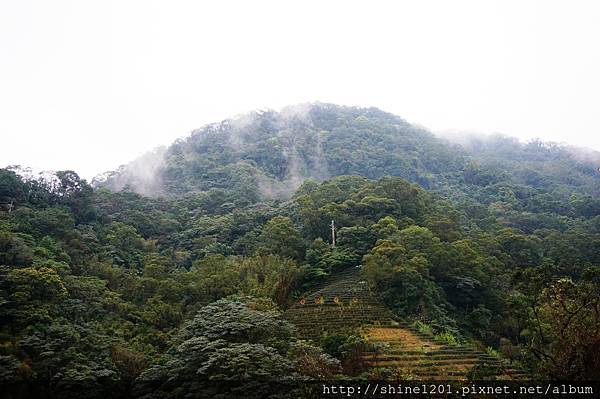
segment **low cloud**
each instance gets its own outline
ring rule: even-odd
[[[286,107],[277,112],[272,110],[258,110],[216,123],[209,124],[192,132],[190,137],[178,140],[169,151],[172,156],[180,157],[184,164],[193,165],[204,155],[196,149],[203,143],[210,144],[210,140],[216,140],[229,146],[236,152],[242,154],[265,137],[259,135],[270,134],[270,139],[277,140],[281,152],[287,164],[285,177],[279,178],[268,175],[262,170],[257,171],[256,181],[261,194],[268,198],[279,199],[289,199],[306,179],[323,180],[330,176],[323,146],[323,134],[314,128],[310,112],[316,104],[305,103]],[[127,187],[140,194],[150,196],[166,194],[163,176],[165,165],[166,148],[161,147],[112,172],[108,172],[95,178],[92,183],[97,187],[106,187],[114,191],[120,191]],[[297,140],[311,140],[308,144]],[[298,153],[301,144],[302,154]]]
[[[164,193],[164,188],[162,176],[162,172],[164,168],[166,151],[166,147],[160,147],[139,157],[130,163],[122,166],[116,171],[112,172],[108,172],[93,179],[93,185],[99,187],[106,187],[114,191],[120,191],[127,187],[140,194],[148,196],[156,196]]]

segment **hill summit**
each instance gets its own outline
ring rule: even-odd
[[[425,130],[411,125],[399,117],[374,108],[345,107],[320,103],[291,106],[279,111],[256,111],[239,117],[208,125],[196,130],[187,138],[178,140],[165,150],[158,150],[104,176],[105,180],[96,184],[118,190],[128,185],[135,191],[144,194],[181,194],[189,191],[239,187],[247,191],[270,198],[287,198],[307,179],[322,180],[334,176],[355,174],[375,179],[386,175],[399,176],[426,186],[435,185],[437,174],[459,170],[463,162],[460,152],[447,146]]]
[[[573,187],[585,194],[600,194],[600,175],[597,171],[599,155],[589,151],[584,156],[567,147],[535,141],[524,144],[513,138],[499,135],[488,137],[461,137],[460,145],[435,136],[426,129],[410,124],[398,116],[373,108],[364,108],[315,103],[289,106],[278,112],[270,110],[252,112],[238,117],[207,125],[192,132],[190,136],[178,140],[167,148],[158,149],[94,180],[95,185],[117,191],[127,188],[144,195],[154,196],[175,195],[217,189],[242,191],[250,203],[265,199],[289,199],[306,179],[319,181],[342,175],[360,175],[373,180],[384,176],[397,176],[450,197],[462,196],[481,197],[484,190],[496,190],[504,184],[517,184],[556,191],[569,196]]]

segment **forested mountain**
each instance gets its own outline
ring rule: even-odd
[[[306,343],[280,313],[327,277],[361,264],[360,272],[371,288],[395,316],[454,341],[468,342],[510,359],[534,376],[553,379],[600,379],[600,175],[594,153],[583,156],[566,147],[535,142],[523,144],[502,135],[453,144],[381,110],[316,104],[255,113],[204,127],[166,148],[145,156],[89,184],[69,170],[38,178],[26,177],[14,168],[0,169],[0,384],[14,388],[26,381],[39,397],[61,393],[65,398],[85,389],[102,396],[117,386],[121,395],[133,397],[183,397],[190,392],[215,395],[214,380],[229,381],[231,389],[251,387],[260,393],[258,381],[270,377],[279,380],[324,379],[357,374],[344,366],[364,346],[363,338],[348,333]],[[330,221],[337,225],[337,245],[332,247]]]
[[[303,180],[309,178],[318,180],[339,175],[360,175],[373,179],[388,175],[399,176],[429,186],[446,181],[449,173],[459,170],[464,162],[457,151],[450,149],[425,130],[413,127],[398,117],[373,108],[369,109],[351,108],[322,104],[289,107],[280,112],[268,111],[257,112],[206,126],[193,132],[188,138],[176,142],[167,149],[133,163],[108,176],[107,182],[99,184],[119,189],[127,184],[140,191],[147,191],[146,183],[151,182],[165,194],[177,194],[213,188],[238,188],[252,191],[256,199],[260,193],[273,198],[290,197]],[[154,176],[143,175],[135,170],[151,161],[157,167]]]
[[[288,200],[306,179],[320,181],[336,176],[357,175],[375,179],[385,176],[397,176],[470,207],[481,205],[497,209],[508,224],[532,232],[537,228],[566,226],[558,216],[590,218],[598,214],[599,207],[597,198],[600,193],[600,154],[592,152],[583,155],[568,147],[536,141],[523,144],[512,138],[501,136],[463,138],[461,146],[438,138],[425,130],[411,125],[398,117],[374,108],[367,109],[344,107],[327,104],[314,104],[286,108],[280,113],[272,111],[256,112],[234,119],[206,126],[165,149],[158,150],[97,179],[96,186],[120,190],[126,187],[144,195],[173,197],[192,193],[226,191],[231,200],[225,206],[247,206],[268,199]],[[554,217],[530,220],[530,214],[541,212]]]

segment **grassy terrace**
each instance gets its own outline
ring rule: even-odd
[[[316,340],[325,334],[344,333],[360,334],[367,340],[370,349],[361,356],[373,373],[388,378],[403,378],[441,380],[466,379],[470,376],[477,378],[519,379],[526,377],[521,371],[511,368],[503,359],[493,356],[469,346],[443,342],[432,335],[418,330],[406,324],[395,321],[391,313],[370,292],[356,269],[352,269],[333,276],[319,288],[304,297],[286,313],[286,318],[295,324],[303,336]]]

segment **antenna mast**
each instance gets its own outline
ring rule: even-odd
[[[335,224],[333,219],[331,222],[330,228],[331,226],[332,242],[332,247],[334,247],[335,249],[336,243],[336,229]]]

